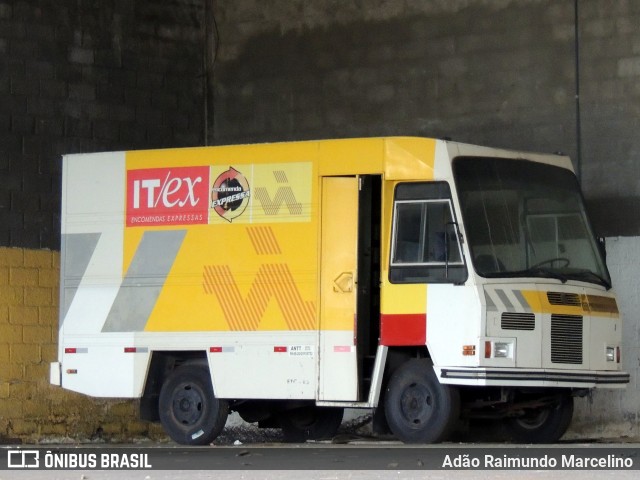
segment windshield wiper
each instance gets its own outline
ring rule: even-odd
[[[612,288],[608,280],[600,275],[589,270],[575,271],[564,274],[548,268],[537,267],[530,269],[506,272],[501,272],[481,273],[485,278],[506,278],[531,277],[550,278],[557,279],[564,283],[571,279],[595,283],[603,286],[608,290]]]
[[[562,283],[566,283],[568,279],[567,276],[555,270],[549,269],[550,268],[535,267],[526,271],[535,274],[531,276],[539,276],[545,278],[552,278],[560,280]]]
[[[522,277],[530,277],[551,278],[560,280],[562,283],[566,283],[569,278],[565,275],[562,274],[557,271],[547,268],[538,267],[524,270],[508,272],[500,272],[495,275],[497,277],[513,278]]]
[[[574,278],[578,280],[589,281],[585,279],[589,278],[592,280],[596,280],[596,282],[589,282],[592,283],[597,283],[603,286],[608,290],[612,288],[612,286],[608,280],[602,276],[596,273],[589,270],[583,270],[579,271],[570,273],[570,278]]]

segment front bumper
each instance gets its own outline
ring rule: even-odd
[[[444,367],[434,367],[441,383],[446,384],[477,386],[491,386],[540,387],[589,388],[624,388],[630,381],[630,373],[617,371],[602,371],[534,369],[486,368]]]

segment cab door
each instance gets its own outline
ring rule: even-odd
[[[355,326],[357,299],[357,275],[358,215],[359,182],[357,177],[324,177],[322,182],[320,297],[319,364],[318,401],[356,401],[358,397],[358,383],[357,352],[355,337]]]

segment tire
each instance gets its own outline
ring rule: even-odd
[[[505,428],[509,440],[514,442],[523,443],[553,443],[559,440],[564,434],[568,428],[571,422],[573,414],[573,397],[564,394],[556,404],[546,408],[533,409],[525,412],[524,416],[506,419]]]
[[[284,441],[290,443],[300,443],[310,440],[327,440],[333,438],[338,430],[342,422],[344,410],[341,408],[331,408],[323,407],[309,406],[295,409],[284,412],[280,415],[280,425],[282,429]]]
[[[162,426],[171,439],[180,444],[187,445],[208,445],[218,436],[224,427],[228,416],[228,402],[215,398],[208,368],[204,366],[190,365],[184,365],[174,370],[167,378],[162,386],[159,399],[159,415]]]
[[[414,359],[403,364],[392,375],[387,386],[384,404],[386,419],[393,434],[400,440],[406,443],[436,443],[446,440],[455,427],[460,415],[460,398],[458,389],[454,387],[440,383],[434,371],[432,362],[428,359]]]

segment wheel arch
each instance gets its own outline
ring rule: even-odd
[[[426,346],[393,346],[388,348],[385,363],[382,368],[383,372],[382,384],[380,390],[378,398],[374,400],[376,406],[373,413],[373,430],[375,433],[384,434],[390,433],[383,406],[387,387],[390,379],[394,372],[403,364],[412,359],[427,358],[431,358],[430,352]]]
[[[164,381],[159,396],[159,418],[164,430],[174,442],[185,445],[207,445],[217,438],[224,428],[228,417],[229,405],[227,400],[217,398],[214,392],[209,368],[207,364],[198,359],[192,362],[188,361],[182,363],[174,369]]]
[[[406,443],[431,443],[443,441],[452,433],[460,417],[460,397],[458,389],[440,382],[435,372],[430,358],[411,358],[398,366],[391,376],[385,389],[386,395],[383,403],[385,416],[391,431],[397,438]]]
[[[378,400],[377,401],[378,406],[383,401],[384,393],[389,380],[395,371],[403,364],[412,359],[428,358],[431,359],[430,352],[426,346],[415,346],[401,347],[395,346],[393,347],[387,347],[386,359],[382,368],[383,374],[382,383]]]
[[[154,351],[152,353],[144,385],[143,393],[140,399],[140,419],[150,421],[156,422],[160,420],[159,413],[159,397],[162,384],[175,368],[185,364],[200,364],[208,366],[208,361],[206,351]]]

